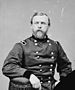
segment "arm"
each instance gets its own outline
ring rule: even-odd
[[[63,80],[65,76],[66,77],[71,71],[72,73],[72,70],[71,63],[67,57],[66,53],[64,51],[59,42],[57,42],[58,52],[57,65],[57,72],[59,72],[60,78],[60,80]]]
[[[23,60],[24,56],[23,49],[20,43],[16,43],[18,44],[15,44],[13,48],[8,55],[4,62],[3,69],[2,67],[3,74],[11,79],[13,80],[11,81],[23,83],[27,83],[29,80],[31,84],[32,84],[33,88],[39,88],[39,90],[41,89],[41,87],[40,80],[33,74],[31,74],[33,73],[25,68],[23,68],[23,62],[24,64]]]
[[[4,64],[2,68],[2,71],[4,75],[10,78],[20,77],[24,77],[26,75],[27,77],[27,74],[31,74],[26,70],[28,69],[23,68],[22,64],[23,56],[24,58],[23,54],[23,50],[22,47],[20,43],[16,43],[13,48],[9,53],[4,62]],[[27,73],[26,74],[26,72],[27,72]]]

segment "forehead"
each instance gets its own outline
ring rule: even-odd
[[[34,16],[33,21],[34,22],[38,21],[43,22],[49,23],[48,22],[48,17],[45,15],[41,16]]]

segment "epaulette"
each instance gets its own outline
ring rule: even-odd
[[[58,41],[54,41],[57,46],[58,46],[59,42]]]
[[[28,43],[24,40],[19,42],[22,43],[24,45],[26,45]]]
[[[57,44],[58,44],[58,41],[53,41]]]

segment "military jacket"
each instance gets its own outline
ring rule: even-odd
[[[16,43],[12,49],[9,53],[5,61],[4,60],[4,64],[2,70],[4,75],[5,75],[11,79],[18,77],[24,77],[29,78],[30,74],[34,74],[39,78],[41,82],[46,80],[48,81],[52,79],[55,73],[55,68],[57,64],[57,72],[59,73],[60,77],[64,77],[72,71],[71,64],[71,63],[68,58],[62,47],[58,41],[56,41],[52,40],[47,37],[46,38],[46,39],[41,40],[36,38],[33,36],[30,37],[20,42]]]

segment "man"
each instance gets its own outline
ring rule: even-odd
[[[54,89],[56,80],[54,78],[55,71],[56,65],[57,63],[57,72],[59,73],[60,77],[60,81],[64,79],[72,70],[71,63],[67,57],[59,42],[58,41],[50,40],[52,39],[48,38],[47,33],[50,26],[50,20],[48,16],[45,13],[39,12],[37,13],[36,13],[32,16],[31,20],[32,36],[26,39],[25,40],[15,44],[13,48],[10,52],[5,61],[2,70],[4,75],[6,75],[10,80],[9,86],[9,90],[52,90]]]

